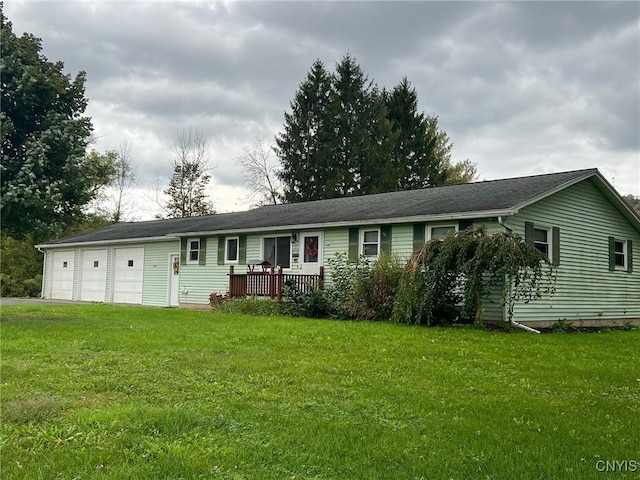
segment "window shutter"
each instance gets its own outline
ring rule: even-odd
[[[380,247],[381,253],[387,255],[391,255],[391,247],[392,237],[391,239],[392,231],[392,226],[381,226],[380,231],[380,237],[381,235],[380,243]]]
[[[552,264],[557,267],[560,263],[560,229],[557,227],[552,227]]]
[[[187,260],[187,238],[185,237],[181,237],[180,240],[181,247],[180,248],[180,263],[182,264],[186,264]]]
[[[218,240],[217,265],[224,265],[225,261],[225,240],[226,240],[224,236],[220,236],[219,235]]]
[[[466,220],[460,220],[458,223],[458,229],[460,232],[466,230],[467,228],[472,227],[474,222],[473,221],[472,219],[468,219]]]
[[[414,223],[413,226],[413,250],[414,252],[420,249],[424,245],[425,241],[425,224],[421,223]]]
[[[615,268],[615,237],[610,237],[608,238],[609,248],[609,270],[614,272]]]
[[[533,222],[525,222],[525,242],[531,245],[533,245],[534,240],[534,226]]]
[[[633,259],[632,240],[630,239],[628,240],[627,241],[627,271],[632,273],[633,269]]]
[[[241,265],[246,263],[246,254],[247,236],[245,235],[241,235],[239,236],[238,257],[238,263]]]
[[[348,261],[357,261],[358,255],[359,229],[356,227],[352,228],[349,228],[348,251]]]
[[[205,265],[206,263],[206,248],[207,238],[205,237],[200,237],[199,242],[199,247],[198,264],[201,265]]]

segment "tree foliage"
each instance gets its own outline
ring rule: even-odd
[[[549,260],[531,245],[525,243],[521,237],[512,233],[488,234],[483,226],[468,229],[440,240],[435,239],[428,242],[410,258],[402,277],[394,307],[393,319],[398,322],[424,324],[451,323],[462,319],[481,320],[482,301],[498,294],[500,303],[507,306],[508,318],[512,319],[515,303],[519,301],[529,302],[553,294],[555,281],[554,270]]]
[[[627,194],[622,196],[623,200],[633,209],[640,215],[640,197],[631,194]]]
[[[26,32],[20,38],[13,33],[11,22],[1,13],[0,61],[2,148],[0,159],[2,204],[1,209],[3,231],[19,237],[34,233],[36,240],[59,233],[66,226],[83,221],[84,209],[95,198],[101,187],[108,183],[110,170],[94,156],[85,154],[91,138],[92,126],[90,118],[83,114],[88,103],[84,96],[85,72],[79,72],[74,78],[64,73],[62,62],[50,62],[42,53],[41,40]]]
[[[474,179],[476,166],[467,161],[463,165],[451,162],[452,144],[447,134],[439,128],[437,117],[426,115],[418,111],[417,93],[406,78],[391,91],[381,90],[368,78],[353,57],[347,55],[336,66],[335,73],[329,73],[322,62],[317,60],[298,89],[291,103],[291,113],[285,112],[284,130],[276,137],[276,152],[282,164],[280,175],[284,188],[283,198],[286,203],[421,188]]]
[[[164,208],[168,218],[177,218],[206,215],[216,213],[213,205],[208,199],[205,190],[211,178],[209,160],[209,147],[208,142],[202,131],[190,129],[179,131],[176,136],[174,146],[174,157],[171,161],[173,173],[168,186],[164,192],[169,199]]]

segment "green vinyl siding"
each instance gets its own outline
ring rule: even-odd
[[[609,237],[624,240],[630,240],[637,245],[640,240],[640,234],[619,212],[615,206],[589,180],[574,185],[523,209],[517,214],[505,220],[515,232],[525,236],[525,222],[531,222],[536,226],[559,230],[561,241],[559,248],[561,262],[557,267],[556,291],[553,297],[517,305],[514,314],[514,320],[525,322],[566,320],[574,322],[582,320],[615,319],[620,320],[640,318],[640,276],[637,271],[629,272],[622,270],[609,271]],[[638,252],[633,252],[633,263],[638,263]]]
[[[170,241],[144,244],[143,300],[142,301],[143,305],[158,306],[167,306],[169,298],[169,277],[170,273],[169,256],[171,253],[180,254],[180,241]]]

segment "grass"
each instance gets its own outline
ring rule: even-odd
[[[423,328],[389,324],[199,313],[190,311],[96,305],[2,307],[1,475],[3,479],[210,479],[515,479],[640,478],[640,330],[579,334],[535,334],[490,331],[474,328]],[[607,473],[599,461],[628,462]]]

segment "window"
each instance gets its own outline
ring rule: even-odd
[[[128,267],[133,267],[134,265],[134,260],[128,260]]]
[[[458,230],[457,225],[453,224],[448,225],[440,225],[428,226],[428,232],[427,239],[429,240],[436,239],[443,240],[447,235],[451,234],[455,234]]]
[[[379,242],[380,234],[379,229],[374,229],[370,230],[361,230],[361,254],[367,257],[377,257],[379,252]]]
[[[67,261],[63,261],[63,268],[67,268],[68,267],[68,263]]]
[[[534,228],[533,233],[533,246],[542,253],[549,258],[550,257],[549,242],[549,230],[541,228]]]
[[[99,266],[99,260],[98,262],[97,260],[93,262],[93,266],[94,268],[98,268]]]
[[[199,259],[200,249],[200,239],[189,239],[187,243],[187,263],[198,263]]]
[[[238,263],[239,255],[239,237],[230,237],[226,239],[225,254],[225,263]]]
[[[626,269],[627,267],[626,261],[627,255],[627,245],[626,241],[616,239],[614,242],[614,262],[615,268]]]
[[[280,265],[284,268],[290,268],[291,262],[291,239],[288,235],[283,237],[265,237],[263,240],[263,258],[274,266]]]

